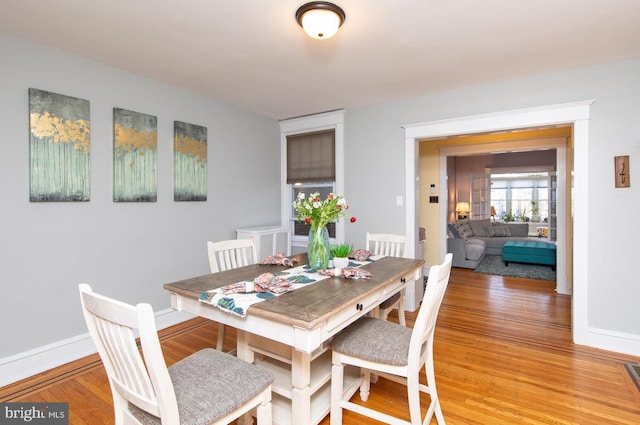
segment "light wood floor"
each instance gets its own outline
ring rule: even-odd
[[[624,368],[626,362],[640,363],[640,359],[572,344],[570,334],[570,297],[555,294],[552,282],[484,275],[461,269],[453,269],[450,283],[439,316],[435,339],[435,361],[437,385],[445,418],[449,425],[553,424],[604,425],[640,425],[640,393]],[[113,424],[113,416],[111,395],[104,370],[98,358],[94,355],[0,389],[0,401],[69,402],[70,424],[84,425]],[[203,319],[194,319],[161,332],[162,345],[168,365],[203,347],[215,347],[217,326]],[[408,418],[403,386],[381,379],[372,388],[368,404],[383,407],[387,412]],[[343,424],[357,425],[378,423],[345,411]],[[235,333],[230,329],[227,342],[230,349]],[[415,316],[409,313],[407,319],[410,327]],[[320,425],[330,425],[328,416]],[[427,405],[428,398],[425,394],[423,405]]]

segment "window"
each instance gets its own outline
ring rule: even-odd
[[[293,252],[300,252],[307,246],[308,226],[297,224],[296,215],[292,207],[292,203],[299,190],[308,193],[318,192],[322,195],[332,192],[347,196],[344,192],[344,160],[343,156],[344,138],[344,110],[338,110],[314,115],[288,119],[280,122],[281,134],[281,166],[282,186],[281,221],[282,225],[289,225],[292,231],[291,243]],[[345,240],[344,219],[327,227],[331,238],[337,240]],[[323,140],[319,143],[309,143],[306,137],[312,137],[321,135]],[[332,174],[325,174],[323,170],[331,170]],[[293,142],[291,152],[289,148],[289,141]],[[291,162],[292,168],[289,167],[289,158],[294,158]],[[330,142],[325,136],[331,135]]]
[[[303,192],[307,195],[318,192],[321,199],[325,199],[329,193],[335,192],[334,188],[335,184],[332,182],[327,182],[325,183],[316,183],[296,184],[292,185],[292,199],[296,199],[298,193]],[[296,212],[292,206],[290,206],[292,221],[292,236],[300,236],[307,237],[311,226],[299,221],[298,222]],[[333,222],[328,224],[327,228],[331,239],[336,237],[336,223]]]
[[[516,217],[526,216],[531,218],[532,212],[532,205],[531,201],[536,201],[537,214],[543,218],[547,218],[549,214],[548,189],[548,173],[543,172],[541,173],[529,173],[491,174],[491,204],[494,207],[499,218],[503,217],[506,213],[511,212]]]

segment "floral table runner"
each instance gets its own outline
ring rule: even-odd
[[[333,269],[323,270],[311,270],[307,264],[293,268],[264,273],[254,279],[235,283],[219,288],[201,293],[199,300],[204,303],[211,304],[224,311],[244,318],[248,308],[253,304],[276,297],[304,286],[315,283],[333,276]],[[350,260],[349,267],[343,270],[345,277],[354,278],[367,278],[371,275],[359,267],[374,261],[380,257],[371,257],[364,261]]]

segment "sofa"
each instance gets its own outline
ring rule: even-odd
[[[488,219],[478,220],[469,220],[465,219],[456,221],[448,225],[447,238],[447,252],[453,253],[453,267],[467,268],[474,269],[479,265],[485,255],[502,255],[502,248],[507,241],[529,241],[538,239],[528,237],[528,223],[524,222],[492,222]]]

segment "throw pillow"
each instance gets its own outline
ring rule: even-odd
[[[457,231],[460,235],[462,239],[466,241],[469,237],[473,237],[474,235],[473,231],[470,225],[468,220],[458,220],[453,223],[453,224]]]
[[[493,226],[487,227],[487,232],[489,237],[510,237],[511,233],[510,229],[508,225],[496,224],[491,225]]]
[[[447,233],[450,238],[454,238],[461,239],[461,237],[454,225],[450,223],[447,227]]]
[[[469,224],[473,232],[473,237],[486,237],[487,235],[486,227],[491,225],[490,219],[479,219],[477,220],[469,220]]]

